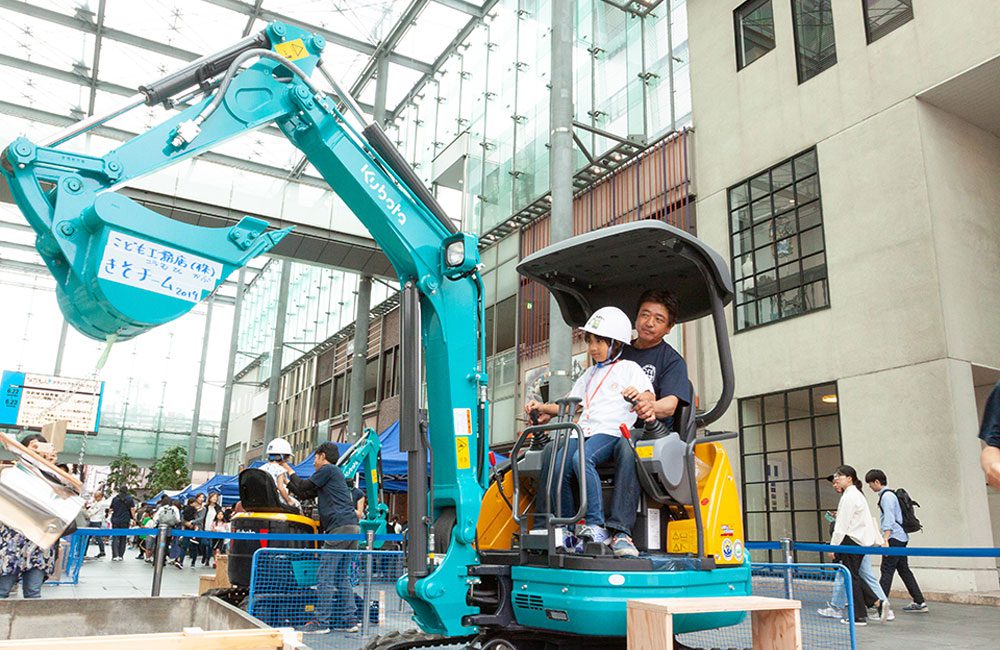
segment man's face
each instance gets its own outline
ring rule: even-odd
[[[636,320],[637,340],[639,344],[648,346],[657,344],[671,331],[669,310],[663,305],[655,302],[645,302],[640,307]]]
[[[326,463],[326,459],[324,454],[322,452],[314,454],[314,467],[317,471],[321,467]]]

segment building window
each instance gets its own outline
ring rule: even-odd
[[[810,149],[728,189],[731,231],[732,269],[736,293],[735,328],[737,332],[829,306],[829,298],[816,149]]]
[[[869,44],[875,41],[913,19],[912,0],[862,0],[865,19],[866,37]]]
[[[750,0],[734,10],[734,20],[736,41],[737,69],[740,70],[773,49],[775,45],[775,33],[771,0]]]
[[[382,363],[382,388],[381,399],[386,399],[394,396],[398,394],[398,358],[399,346],[395,346],[383,352]]]
[[[349,380],[350,373],[349,371],[345,374],[338,375],[334,378],[333,385],[333,409],[332,416],[335,418],[341,414],[346,413],[347,409]]]
[[[367,405],[375,403],[377,399],[378,375],[378,357],[373,357],[366,360],[364,389],[363,400],[363,404]]]
[[[826,478],[842,463],[837,384],[830,383],[739,400],[739,411],[743,498],[746,536],[749,541],[776,541],[785,537],[804,542],[824,543],[830,540],[830,526],[824,517],[824,512],[836,510],[840,498]],[[796,562],[820,562],[818,554],[799,553]],[[781,561],[775,551],[772,561]]]
[[[798,80],[801,84],[836,64],[836,54],[833,19],[830,0],[792,0],[792,8],[797,60]]]

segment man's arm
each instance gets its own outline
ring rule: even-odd
[[[318,494],[318,488],[311,480],[298,477],[291,468],[285,467],[291,471],[288,472],[288,489],[297,497],[304,500],[317,498]]]
[[[999,490],[1000,490],[1000,448],[988,445],[983,448],[981,456],[981,465],[986,477],[988,484]]]
[[[888,545],[888,541],[891,535],[892,525],[894,518],[891,512],[891,507],[886,504],[883,500],[883,498],[886,493],[880,493],[878,502],[880,507],[880,525],[883,541],[883,545]]]

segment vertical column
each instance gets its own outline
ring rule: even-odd
[[[208,298],[206,305],[206,313],[202,349],[200,358],[191,428],[188,445],[188,459],[190,471],[194,471],[197,438],[200,426],[200,412],[204,385],[204,381],[210,335],[213,310],[215,298],[214,294]]]
[[[388,67],[389,63],[388,58],[385,53],[381,53],[377,61],[375,95],[373,109],[373,121],[381,128],[385,127],[387,87],[388,79]]]
[[[68,331],[68,322],[64,317],[62,324],[56,356],[53,374],[56,376],[60,376]]]
[[[364,391],[366,372],[370,301],[372,286],[372,276],[362,275],[359,280],[358,289],[356,300],[356,312],[354,338],[354,350],[351,367],[351,379],[349,389],[349,400],[347,438],[347,442],[353,442],[360,438],[363,424],[364,396]]]
[[[417,580],[428,575],[427,563],[428,551],[428,489],[427,455],[420,414],[421,392],[421,311],[419,291],[412,282],[407,282],[403,289],[400,302],[401,327],[400,336],[400,450],[407,452],[408,468],[408,498],[407,502],[409,531],[406,561],[408,576],[407,590],[410,595],[414,595]]]
[[[277,410],[280,397],[280,385],[284,339],[284,335],[292,261],[286,260],[281,260],[282,267],[279,285],[273,343],[271,355],[271,365],[268,392],[268,401],[265,422],[265,445],[276,436],[277,420]]]
[[[576,2],[553,2],[551,10],[551,41],[550,142],[549,163],[552,204],[550,222],[550,244],[554,244],[573,235],[573,124],[573,46]],[[549,382],[549,397],[553,399],[567,394],[571,387],[571,329],[563,320],[555,299],[550,297],[549,367],[551,374]]]
[[[227,359],[227,368],[222,411],[215,465],[215,471],[218,475],[223,473],[224,467],[233,392],[236,359],[240,329],[242,305],[245,286],[245,267],[242,267],[238,274],[229,352]]]

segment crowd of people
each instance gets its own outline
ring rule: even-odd
[[[227,539],[199,539],[174,535],[174,531],[230,532],[233,509],[223,507],[220,494],[216,492],[196,494],[182,501],[164,495],[152,506],[139,503],[127,490],[121,489],[113,499],[106,499],[101,491],[97,491],[85,507],[91,528],[103,528],[106,520],[114,529],[139,528],[157,529],[161,525],[167,526],[171,532],[165,561],[180,569],[184,568],[184,559],[190,559],[190,566],[215,567],[219,555],[227,553]],[[132,538],[117,536],[112,538],[112,561],[122,561],[128,545],[138,552],[136,558],[152,564],[155,556],[155,532],[148,535],[138,535]],[[98,546],[98,553],[93,559],[105,557],[105,540],[98,535],[91,538],[91,543]]]

